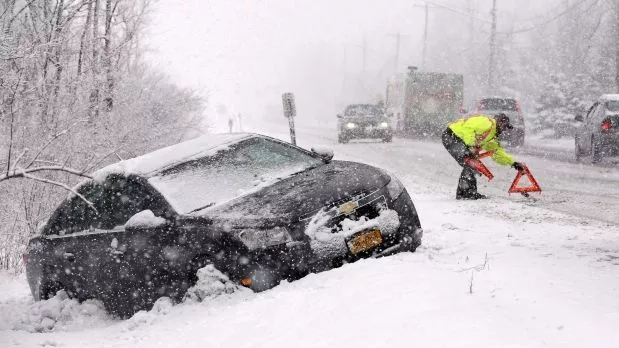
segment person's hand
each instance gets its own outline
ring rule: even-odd
[[[519,171],[524,171],[525,169],[525,165],[519,162],[513,162],[515,163],[511,166],[515,169]]]

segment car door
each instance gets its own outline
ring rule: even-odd
[[[136,214],[149,210],[157,217],[167,217],[171,215],[171,210],[164,199],[139,178],[109,177],[103,185],[100,196],[96,199],[95,204],[99,213],[93,224],[93,229],[98,232],[98,253],[100,257],[98,277],[100,286],[99,291],[111,300],[116,302],[117,306],[130,313],[134,307],[142,307],[144,298],[140,293],[145,291],[152,279],[153,270],[161,263],[162,245],[171,244],[160,240],[167,238],[168,234],[162,232],[159,226],[148,226],[138,229],[126,229],[127,222]]]
[[[580,147],[585,154],[591,154],[591,142],[592,128],[591,126],[594,118],[599,109],[601,104],[597,101],[589,110],[585,116],[584,121],[582,125],[579,130],[579,141]]]

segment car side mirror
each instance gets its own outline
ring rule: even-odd
[[[144,229],[159,228],[164,227],[170,224],[170,221],[162,217],[155,216],[151,210],[144,210],[135,214],[127,221],[125,225],[125,229]]]
[[[317,147],[313,147],[312,146],[311,151],[317,155],[326,163],[330,163],[334,156],[334,151],[330,148],[318,146]]]
[[[574,120],[577,122],[584,122],[584,119],[582,115],[580,114],[579,114],[575,116]]]

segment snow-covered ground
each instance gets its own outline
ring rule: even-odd
[[[380,166],[398,175],[412,196],[418,210],[425,233],[422,247],[415,253],[362,261],[286,284],[259,294],[240,291],[173,306],[162,299],[151,312],[141,312],[125,322],[111,318],[94,301],[81,304],[60,297],[38,304],[32,303],[24,278],[0,273],[0,347],[354,347],[619,347],[619,193],[619,170],[615,167],[568,163],[530,156],[518,157],[527,163],[544,189],[542,194],[531,199],[508,195],[506,191],[515,173],[512,169],[490,166],[496,177],[491,183],[480,179],[480,191],[492,196],[490,200],[470,202],[455,201],[453,197],[459,168],[439,144],[399,139],[390,144],[363,142],[339,145],[331,127],[309,128],[301,124],[298,133],[300,145],[308,147],[319,144],[334,147],[336,159],[356,160]],[[284,138],[286,130],[272,124],[267,132]]]

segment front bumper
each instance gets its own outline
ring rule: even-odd
[[[409,195],[405,189],[396,199],[390,199],[384,190],[380,190],[363,198],[360,202],[358,210],[361,216],[365,216],[379,224],[382,236],[382,243],[370,250],[355,254],[351,252],[348,242],[363,231],[350,235],[335,238],[310,240],[310,244],[314,259],[318,262],[337,260],[344,260],[351,262],[361,258],[391,254],[403,251],[414,251],[420,245],[423,234],[419,219],[413,203]],[[373,216],[372,212],[384,211],[384,209],[397,213],[397,225],[387,222],[381,223],[382,214],[377,217]],[[347,215],[332,217],[327,226],[336,226],[346,219]]]
[[[388,138],[392,136],[393,132],[391,128],[370,127],[359,127],[351,129],[345,128],[340,129],[339,136],[343,138],[349,139],[358,138],[366,138],[379,139]]]

